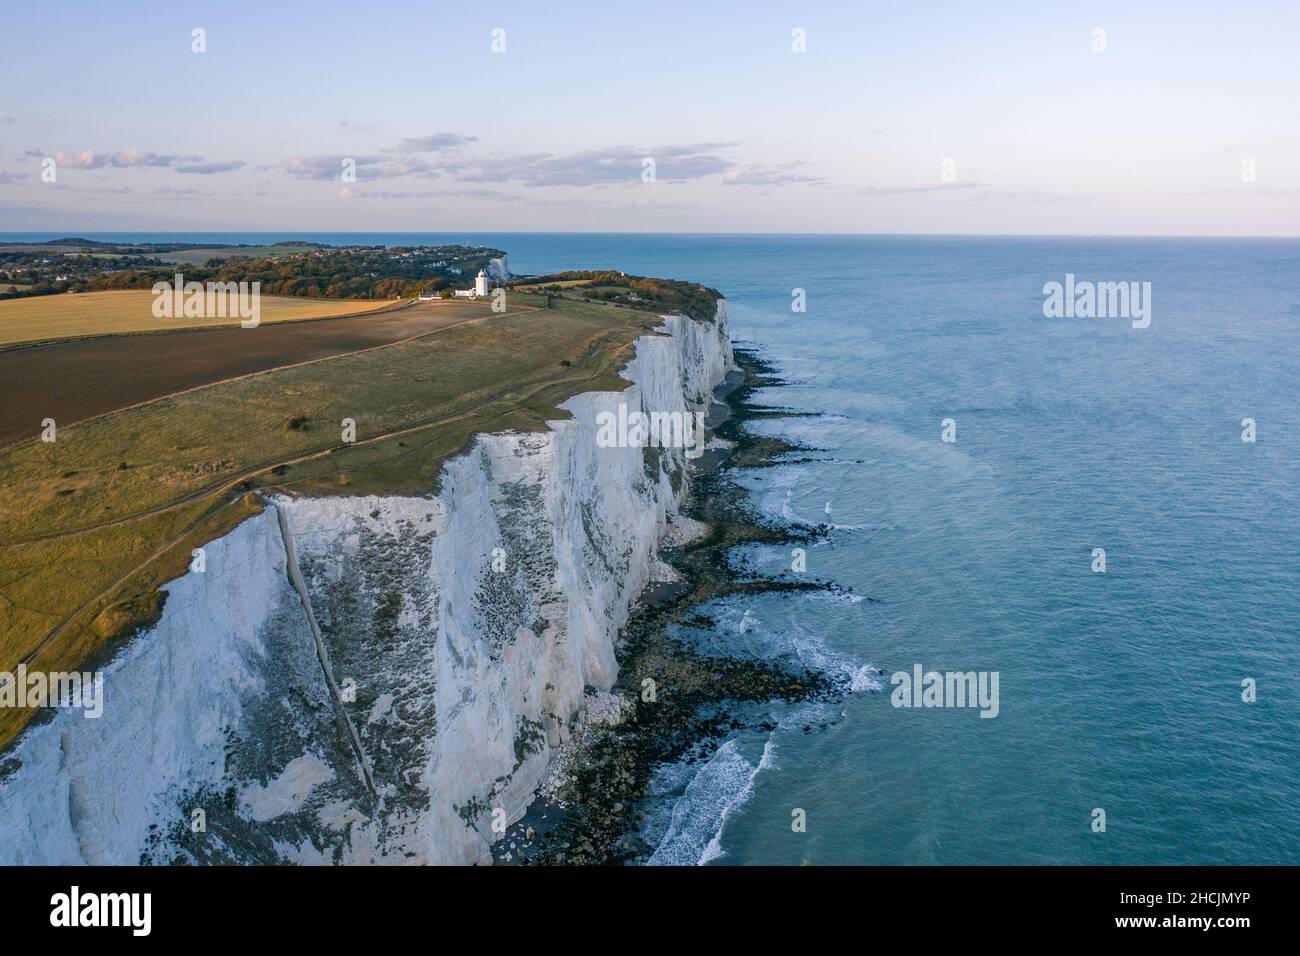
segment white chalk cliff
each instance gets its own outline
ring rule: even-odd
[[[733,362],[723,302],[713,323],[666,316],[661,334],[638,338],[625,391],[580,393],[561,406],[573,416],[541,432],[480,435],[467,452],[445,462],[436,497],[271,498],[266,511],[206,546],[206,570],[170,581],[161,621],[127,645],[104,671],[104,715],[98,720],[68,709],[31,728],[0,759],[0,863],[270,862],[463,864],[488,861],[494,813],[517,820],[532,800],[553,749],[571,733],[588,688],[607,690],[618,676],[613,640],[656,566],[656,550],[686,488],[682,449],[601,448],[596,445],[596,416],[625,402],[630,409],[691,412],[705,407]]]

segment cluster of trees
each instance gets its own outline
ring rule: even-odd
[[[717,300],[723,296],[717,290],[686,281],[627,275],[617,271],[571,271],[544,276],[525,277],[511,281],[510,286],[519,288],[560,283],[581,282],[571,290],[586,299],[613,302],[649,311],[666,312],[680,312],[698,320],[709,321],[715,316]],[[545,290],[563,295],[566,291],[562,288]]]
[[[447,247],[405,247],[389,249],[365,247],[335,248],[267,257],[236,256],[184,268],[186,279],[204,282],[260,282],[263,294],[332,298],[382,299],[417,296],[468,284],[480,268],[486,267],[490,259],[503,255],[496,250],[451,246]],[[170,280],[173,268],[162,270],[133,270],[97,276],[88,287],[93,289],[148,288],[158,280]]]
[[[94,255],[66,253],[48,250],[14,248],[0,248],[0,287],[0,298],[52,294],[85,287],[91,278],[108,270],[165,265],[161,260],[129,255],[117,255],[107,252]],[[17,288],[13,290],[6,288],[11,284],[17,284]]]
[[[28,243],[6,243],[6,249],[19,249],[24,247],[37,252],[55,247],[72,251],[122,255],[154,255],[185,250],[230,248],[230,243],[158,242],[136,243],[122,243],[71,237]],[[287,239],[270,245],[280,246],[329,248],[321,244]]]
[[[0,297],[86,291],[151,288],[156,281],[172,281],[176,272],[183,272],[187,281],[260,282],[263,294],[342,299],[388,299],[440,292],[456,287],[468,287],[477,271],[504,254],[490,248],[455,246],[376,247],[319,247],[309,251],[267,256],[232,256],[198,265],[174,265],[153,257],[104,255],[100,258],[82,255],[20,253],[43,263],[39,273],[27,272],[23,281],[33,283],[16,292],[0,293]],[[0,254],[0,267],[8,265],[4,254]],[[66,281],[54,281],[55,275],[69,276]],[[150,252],[174,251],[150,248]]]

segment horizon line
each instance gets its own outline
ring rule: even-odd
[[[140,229],[122,228],[113,230],[100,229],[84,230],[0,230],[0,241],[9,236],[46,236],[63,239],[124,234],[145,235],[186,234],[190,235],[249,234],[298,236],[311,233],[356,236],[383,234],[416,236],[453,234],[542,236],[549,235],[595,236],[804,237],[883,238],[934,238],[1133,239],[1298,240],[1299,234],[1078,233],[980,233],[862,232],[833,231],[828,232],[702,231],[638,231],[628,230],[606,231],[566,230],[453,229],[425,230],[385,229],[316,229],[294,230],[270,229]]]

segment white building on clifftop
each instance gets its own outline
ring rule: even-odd
[[[475,278],[474,287],[471,289],[459,290],[453,290],[453,296],[468,298],[488,297],[490,293],[489,285],[490,279],[485,270],[480,269]]]

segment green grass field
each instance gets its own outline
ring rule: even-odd
[[[152,311],[155,296],[146,289],[38,296],[0,301],[0,348],[20,343],[89,336],[237,325],[239,318],[198,319],[190,317],[156,318]],[[260,296],[260,321],[269,323],[365,313],[393,305],[381,301],[305,299],[279,296]]]
[[[576,300],[541,309],[546,297],[514,292],[509,311],[394,345],[218,384],[63,428],[56,443],[28,442],[0,453],[0,670],[12,670],[25,659],[31,669],[67,670],[104,661],[135,629],[157,617],[157,587],[184,572],[192,547],[216,538],[261,508],[256,491],[291,490],[310,495],[432,493],[442,461],[466,447],[474,433],[512,429],[541,430],[546,420],[565,416],[554,407],[578,391],[623,389],[627,383],[617,375],[630,356],[633,340],[660,324],[655,314]],[[32,714],[8,709],[0,714],[0,749],[8,745]],[[346,417],[357,421],[357,443],[341,444],[339,422]]]

